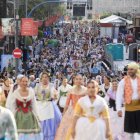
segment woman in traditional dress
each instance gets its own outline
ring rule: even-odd
[[[6,106],[5,104],[6,108],[9,108],[7,109],[11,110],[11,105],[9,104],[11,99],[11,97],[15,90],[19,88],[20,86],[19,87],[20,81],[24,76],[25,75],[21,75],[21,74],[17,76],[16,82],[10,90],[8,94],[8,96],[6,100]]]
[[[112,85],[109,89],[107,93],[107,94],[109,97],[109,106],[111,109],[112,107],[115,112],[116,110],[116,94],[118,85],[118,81],[115,79],[112,80]]]
[[[96,78],[96,80],[100,87],[101,84],[102,86],[102,79],[101,75],[97,75]]]
[[[6,78],[4,79],[3,88],[6,99],[8,96],[9,92],[12,87],[12,86],[11,82],[9,78]]]
[[[97,82],[92,80],[93,81],[88,82],[87,89],[88,87],[87,93],[88,91],[87,96],[81,98],[77,103],[75,108],[73,121],[71,131],[71,137],[70,137],[67,139],[65,140],[70,140],[72,136],[72,138],[75,140],[110,140],[112,139],[111,134],[110,124],[109,120],[109,116],[108,107],[104,99],[101,97],[97,95],[99,87]]]
[[[72,122],[73,111],[76,104],[78,100],[79,99],[83,96],[85,95],[86,89],[83,85],[82,87],[83,81],[83,80],[82,76],[78,74],[78,76],[77,74],[74,80],[74,85],[75,85],[70,91],[68,94],[68,95],[65,108],[64,110],[64,114],[63,118],[59,127],[56,135],[55,140],[66,140],[66,137],[68,137],[66,134],[70,127]]]
[[[19,88],[16,90],[14,92],[11,96],[11,100],[9,100],[9,101],[11,105],[12,112],[14,113],[16,121],[18,131],[19,135],[19,140],[43,140],[41,139],[40,130],[41,130],[39,125],[37,112],[36,103],[35,93],[34,93],[33,89],[29,88],[28,87],[28,79],[27,77],[23,77],[20,82],[20,88]]]
[[[68,92],[72,89],[72,86],[68,84],[68,82],[67,78],[64,77],[62,83],[62,85],[58,88],[58,92],[59,96],[58,105],[62,113],[64,110],[64,108],[66,104],[67,96]]]
[[[49,82],[49,78],[48,73],[44,72],[40,75],[41,81],[38,85],[36,85],[35,89],[36,95],[38,102],[37,100],[37,105],[39,116],[39,118],[41,122],[42,131],[43,135],[43,140],[54,140],[54,137],[56,133],[56,131],[60,123],[61,119],[61,113],[55,101],[57,93],[53,85]]]
[[[6,99],[5,95],[3,91],[2,87],[0,87],[0,106],[5,107]]]
[[[100,89],[103,93],[104,92],[105,95],[107,95],[107,92],[111,86],[111,78],[107,76],[104,76],[103,80],[104,82],[101,86],[100,84]]]
[[[17,129],[15,119],[12,112],[11,111],[0,106],[0,140],[18,140],[17,131]]]

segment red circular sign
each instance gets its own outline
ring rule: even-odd
[[[15,58],[21,58],[22,56],[22,50],[17,48],[15,50],[14,48],[13,55]]]

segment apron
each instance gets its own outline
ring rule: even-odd
[[[60,89],[60,97],[58,101],[58,105],[61,112],[63,112],[66,102],[67,98],[67,92],[62,92]]]

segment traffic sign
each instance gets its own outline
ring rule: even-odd
[[[13,55],[15,58],[21,58],[22,56],[22,50],[17,48],[15,50],[14,48]]]

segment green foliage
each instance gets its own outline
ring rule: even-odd
[[[78,19],[81,20],[84,18],[80,16]]]
[[[43,36],[43,31],[39,30],[38,33],[38,37],[40,40]]]
[[[105,13],[99,18],[102,19],[103,19],[107,17],[113,15],[110,13]]]
[[[62,4],[58,3],[48,3],[44,4],[36,9],[32,14],[32,17],[35,19],[39,19],[41,20],[47,18],[47,17],[58,13],[63,14],[65,13],[65,8]],[[28,14],[32,9],[32,8],[39,4],[43,2],[43,0],[32,0],[28,0]],[[21,0],[21,3],[24,5],[20,6],[19,13],[20,17],[25,17],[25,0]],[[47,0],[44,0],[45,1]]]
[[[28,46],[32,45],[32,41],[31,37],[27,36],[29,37],[26,37],[25,41],[26,39],[26,46]]]

